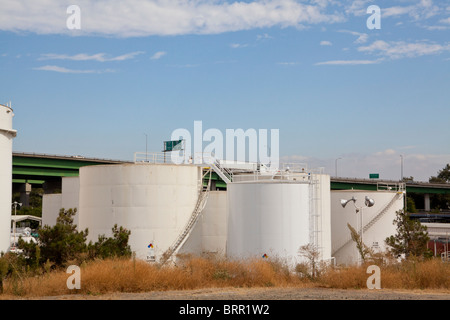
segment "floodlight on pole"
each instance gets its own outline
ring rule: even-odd
[[[365,206],[358,207],[356,204],[356,200],[357,200],[353,195],[352,198],[347,200],[343,199],[339,201],[344,209],[349,202],[353,202],[353,204],[356,210],[356,214],[360,213],[360,228],[359,226],[360,232],[360,238],[362,244],[363,242],[363,208],[366,207],[371,207],[375,205],[375,201],[367,196],[365,196],[365,203],[364,201]]]

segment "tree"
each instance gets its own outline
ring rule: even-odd
[[[439,171],[437,176],[434,176],[430,177],[429,182],[440,183],[450,183],[450,164],[447,164],[443,169]]]
[[[417,210],[414,199],[413,198],[408,196],[407,199],[407,207],[406,211],[409,213],[417,213]]]
[[[40,265],[48,260],[52,262],[57,266],[61,266],[69,260],[78,260],[83,253],[87,253],[86,239],[88,234],[88,228],[81,232],[77,231],[77,226],[73,224],[73,218],[78,210],[75,209],[61,209],[58,217],[55,226],[51,227],[47,225],[43,227],[39,230],[39,237],[38,244],[24,242],[19,239],[19,248],[23,250],[24,256],[27,257],[29,265]]]
[[[450,209],[450,195],[448,194],[433,194],[431,198],[431,202],[434,209],[439,213],[440,209],[446,209],[444,210]],[[443,184],[450,183],[450,164],[447,164],[443,169],[439,171],[437,176],[434,176],[430,177],[429,182],[432,183],[439,183]]]
[[[41,228],[39,232],[38,244],[31,243],[27,243],[20,238],[18,247],[24,251],[21,257],[21,262],[31,268],[35,270],[45,263],[50,262],[56,267],[60,267],[69,262],[75,261],[78,263],[88,259],[118,257],[131,257],[131,250],[128,242],[131,232],[124,228],[116,225],[112,228],[113,238],[108,238],[103,235],[100,235],[97,242],[86,244],[88,229],[81,231],[77,231],[77,226],[73,224],[73,218],[77,211],[76,209],[61,209],[55,226],[51,227],[47,225]]]
[[[348,228],[350,229],[351,235],[352,240],[355,242],[357,249],[360,255],[363,262],[365,262],[367,257],[367,256],[372,254],[371,250],[364,244],[359,233],[348,223],[347,224]]]
[[[300,274],[307,276],[308,278],[312,280],[319,276],[319,259],[320,253],[317,247],[311,244],[307,244],[300,247],[298,252],[300,256],[306,258],[307,262],[305,263],[300,263],[296,265],[296,271]]]
[[[392,223],[397,225],[397,234],[389,237],[385,239],[385,243],[390,247],[390,252],[397,257],[404,255],[406,259],[414,256],[417,257],[426,258],[431,257],[432,253],[427,247],[429,239],[427,229],[427,227],[422,225],[418,220],[413,220],[402,210],[396,211],[396,217]]]
[[[128,242],[131,231],[128,230],[122,227],[118,228],[117,223],[112,229],[113,234],[113,238],[108,238],[104,235],[99,235],[98,240],[95,244],[90,243],[89,247],[90,257],[98,257],[103,259],[113,257],[131,257],[132,252]]]

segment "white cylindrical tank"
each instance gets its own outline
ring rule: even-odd
[[[356,247],[355,242],[351,240],[351,234],[347,224],[349,224],[358,232],[360,232],[362,220],[363,230],[362,239],[365,245],[374,251],[382,252],[386,250],[385,239],[390,236],[396,234],[396,227],[393,223],[397,211],[403,209],[404,197],[404,192],[400,190],[389,191],[337,190],[331,192],[331,220],[332,254],[336,259],[336,263],[341,264],[356,264],[360,259],[360,255]],[[365,198],[366,196],[374,200],[375,204],[371,207],[365,207]],[[353,197],[356,198],[355,206],[351,200],[344,208],[341,204],[341,200],[348,200]],[[358,212],[355,209],[360,208]]]
[[[10,246],[11,223],[12,191],[12,141],[16,134],[16,130],[12,129],[13,110],[8,106],[0,105],[0,229],[0,252],[7,252]]]
[[[161,256],[173,243],[182,231],[195,207],[202,178],[201,168],[192,165],[153,164],[143,163],[131,164],[105,165],[88,166],[80,168],[79,216],[79,231],[88,228],[89,232],[88,240],[97,241],[99,235],[112,236],[112,227],[116,224],[131,231],[129,244],[138,258],[150,260],[151,255],[158,261]]]
[[[308,244],[310,240],[309,224],[310,208],[310,184],[302,182],[298,183],[284,181],[261,181],[257,182],[238,182],[227,184],[229,216],[228,222],[227,256],[234,258],[261,257],[275,257],[284,259],[291,265],[298,260],[298,251],[300,246]]]

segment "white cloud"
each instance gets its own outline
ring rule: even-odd
[[[366,15],[367,8],[370,4],[371,0],[354,0],[345,10],[347,14],[350,14],[356,16],[362,16]]]
[[[105,73],[114,72],[114,71],[110,69],[102,70],[84,70],[70,69],[63,67],[51,65],[47,65],[40,67],[34,68],[34,70],[47,71],[51,71],[61,73],[82,74],[94,74]]]
[[[266,33],[262,34],[258,34],[257,36],[257,40],[269,39],[273,39],[273,37]]]
[[[430,31],[442,31],[450,29],[450,26],[422,26],[426,29]]]
[[[397,152],[393,149],[387,149],[385,150],[380,152],[376,152],[375,155],[378,156],[387,156],[395,154]]]
[[[417,57],[425,55],[438,54],[446,51],[450,51],[450,44],[443,45],[434,43],[426,42],[421,42],[409,43],[401,41],[395,42],[387,42],[382,40],[378,40],[367,46],[358,47],[358,51],[363,52],[371,53],[381,55],[393,59],[398,59],[407,57],[410,58]]]
[[[321,41],[320,44],[322,46],[332,46],[332,43],[329,41]]]
[[[420,20],[427,19],[436,15],[439,14],[442,9],[431,0],[420,0],[415,4],[407,6],[395,6],[387,8],[382,8],[382,17],[394,17],[404,15],[408,15],[416,20]]]
[[[380,62],[382,60],[380,59],[376,60],[334,60],[316,63],[315,65],[367,65],[376,64]]]
[[[278,62],[277,65],[290,66],[298,65],[300,63],[296,62]]]
[[[368,34],[364,33],[357,32],[348,30],[340,30],[337,32],[347,33],[359,37],[353,42],[359,44],[365,43],[367,42],[369,37]]]
[[[37,60],[61,60],[84,61],[96,61],[101,62],[118,61],[122,61],[132,59],[136,56],[145,52],[141,51],[137,51],[114,57],[106,57],[106,53],[99,53],[90,55],[82,53],[74,55],[58,54],[51,54],[53,53],[46,54],[42,54]]]
[[[439,22],[443,23],[450,24],[450,17],[449,17],[445,19],[441,19]]]
[[[81,30],[67,30],[66,21],[69,16],[66,12],[69,3],[56,0],[47,0],[43,6],[40,1],[28,0],[2,0],[2,8],[0,12],[0,30],[17,32],[22,31],[45,34],[93,35],[127,37],[158,35],[212,34],[261,28],[280,27],[301,27],[306,24],[333,23],[345,21],[345,16],[332,10],[328,14],[325,1],[320,4],[300,2],[294,0],[230,1],[176,0],[100,0],[94,1],[80,0],[76,3],[80,7],[81,21]]]
[[[159,51],[157,52],[149,58],[152,60],[157,60],[161,58],[167,54],[167,52],[163,51]]]
[[[240,48],[248,47],[248,44],[244,44],[232,43],[234,44],[230,44],[230,47],[235,49]]]

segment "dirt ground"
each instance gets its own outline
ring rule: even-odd
[[[409,291],[384,289],[376,290],[363,289],[359,290],[343,289],[313,288],[214,288],[210,289],[185,290],[181,291],[159,291],[139,293],[116,293],[97,295],[86,295],[76,294],[57,296],[43,297],[37,298],[40,300],[450,300],[450,291],[438,291],[416,290]]]

